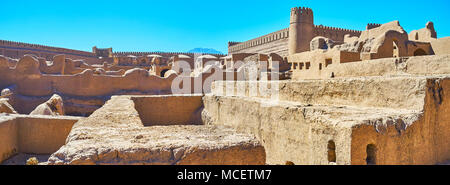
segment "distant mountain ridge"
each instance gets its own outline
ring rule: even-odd
[[[223,54],[223,53],[214,49],[210,48],[194,48],[196,49],[192,49],[187,52],[190,53],[199,53],[214,54]]]

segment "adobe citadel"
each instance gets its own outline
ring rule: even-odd
[[[289,28],[243,42],[229,42],[228,56],[207,54],[147,52],[113,52],[112,48],[102,49],[94,47],[92,52],[5,41],[0,41],[0,160],[1,164],[25,164],[29,158],[36,157],[41,165],[127,164],[161,164],[165,165],[196,164],[208,165],[215,164],[250,165],[254,164],[375,165],[447,164],[450,159],[450,89],[450,51],[450,37],[438,38],[433,22],[428,22],[423,29],[406,32],[397,21],[381,24],[370,23],[364,31],[352,30],[315,25],[312,9],[292,7]],[[180,70],[182,60],[188,64],[188,70]],[[174,93],[174,87],[188,89]]]

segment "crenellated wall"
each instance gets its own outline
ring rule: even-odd
[[[230,42],[228,52],[229,54],[242,53],[260,53],[265,54],[276,53],[284,57],[288,56],[288,48],[289,28],[287,28],[271,33],[248,41],[242,42]],[[315,36],[323,36],[331,39],[335,41],[344,41],[344,35],[349,34],[352,36],[359,36],[361,33],[361,31],[352,30],[340,28],[331,27],[319,25],[320,26],[314,26],[314,32]]]
[[[113,56],[118,57],[128,56],[130,55],[135,56],[139,56],[156,55],[160,55],[160,56],[168,58],[177,55],[185,55],[194,58],[195,53],[179,52],[115,52],[114,51]],[[222,57],[226,55],[221,54],[209,54],[207,55],[212,55],[218,57]],[[207,54],[206,52],[205,54]]]
[[[361,33],[361,31],[352,30],[348,29],[339,28],[335,27],[331,27],[320,25],[316,26],[315,25],[314,32],[315,36],[321,36],[332,39],[334,41],[338,41],[342,42],[344,41],[344,37],[347,33],[348,34],[351,36],[357,36],[359,37]]]
[[[366,27],[366,31],[367,30],[379,27],[383,24],[372,23],[368,23]]]
[[[16,59],[18,59],[28,54],[43,58],[48,61],[53,60],[53,57],[57,55],[64,54],[68,58],[75,60],[83,60],[89,64],[102,64],[106,61],[111,63],[112,57],[114,56],[118,57],[131,55],[138,56],[143,56],[156,54],[168,58],[177,55],[185,55],[189,56],[193,58],[195,53],[175,52],[112,52],[112,48],[100,49],[93,47],[93,52],[82,51],[63,48],[46,46],[42,45],[10,41],[4,40],[0,40],[0,55]],[[209,54],[218,57],[222,57],[226,55],[220,54]],[[98,57],[104,57],[101,59]]]
[[[309,43],[313,37],[320,36],[326,37],[338,42],[343,42],[346,34],[353,36],[361,36],[361,31],[318,25],[314,25],[313,18],[313,13],[311,9],[302,7],[296,7],[291,10],[291,20],[290,27],[253,39],[243,42],[228,42],[228,54],[245,53],[257,53],[266,54],[275,53],[283,57],[288,57],[290,44],[292,48],[297,48],[294,53],[296,53],[309,50]],[[291,39],[292,43],[289,44],[289,37],[296,37]]]
[[[230,42],[228,52],[229,54],[240,53],[258,53],[265,54],[276,53],[284,57],[288,55],[288,48],[287,48],[289,33],[289,28],[286,28],[260,37],[244,42]]]
[[[52,60],[55,55],[63,54],[72,59],[82,59],[89,63],[97,63],[99,59],[94,53],[90,52],[62,48],[46,46],[43,45],[33,44],[3,40],[0,40],[0,55],[12,58],[20,58],[27,54],[31,54],[40,57],[44,58],[49,61]]]

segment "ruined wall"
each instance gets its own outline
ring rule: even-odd
[[[254,136],[245,134],[239,134],[232,128],[217,126],[193,125],[153,126],[145,126],[139,116],[142,112],[138,111],[134,102],[138,102],[140,98],[163,99],[178,98],[163,96],[115,96],[100,109],[96,111],[89,117],[79,121],[74,126],[67,139],[66,144],[62,147],[49,158],[48,164],[91,165],[128,165],[132,164],[143,165],[261,165],[265,163],[265,154],[264,149]],[[171,117],[163,117],[170,121],[175,119]],[[177,100],[184,100],[189,97],[182,97]],[[160,108],[154,106],[150,109],[156,110]],[[192,97],[196,99],[200,97]],[[190,112],[186,112],[190,116]]]
[[[5,160],[14,155],[19,151],[18,146],[18,130],[15,118],[6,116],[2,114],[0,114],[1,115],[0,120],[0,151],[0,163]]]
[[[0,59],[0,89],[11,88],[14,94],[12,105],[19,113],[26,114],[30,112],[37,106],[48,100],[54,94],[58,94],[63,98],[67,115],[89,115],[94,110],[99,108],[107,100],[113,95],[119,95],[130,94],[134,95],[151,94],[172,94],[172,82],[178,75],[171,75],[166,78],[150,75],[147,70],[139,69],[130,70],[122,76],[106,75],[96,75],[93,70],[88,69],[81,73],[73,75],[49,75],[41,73],[39,63],[33,56],[25,56],[17,63],[15,67],[10,68],[8,63]],[[200,74],[194,77],[181,77],[185,80],[180,80],[180,86],[183,87],[183,82],[190,82],[191,90],[184,93],[192,93],[196,86],[203,87],[203,84],[208,83],[199,93],[210,91],[210,81],[207,81],[209,76],[215,72],[213,71]]]
[[[20,58],[27,54],[32,54],[38,57],[42,57],[49,61],[51,61],[55,55],[62,54],[66,55],[68,58],[75,59],[82,59],[89,63],[98,63],[99,59],[94,53],[90,52],[60,48],[56,47],[52,47],[34,44],[30,44],[10,41],[0,40],[0,55],[1,55],[13,58]]]
[[[450,64],[447,62],[450,61],[450,55],[441,55],[421,56],[397,58],[386,58],[373,60],[352,62],[348,63],[336,63],[339,59],[339,55],[337,55],[333,52],[324,53],[320,51],[314,51],[311,53],[302,53],[290,56],[291,61],[299,61],[297,62],[291,62],[291,70],[294,72],[292,76],[292,80],[311,79],[330,79],[334,73],[334,78],[352,77],[373,76],[400,75],[410,74],[411,75],[430,75],[447,74],[450,69]],[[301,65],[306,65],[307,62],[311,63],[309,69]],[[319,70],[320,66],[319,66],[322,62],[322,70]],[[327,64],[327,59],[332,63]]]
[[[23,116],[17,118],[16,124],[18,124],[18,145],[20,152],[24,153],[43,154],[50,154],[58,150],[64,144],[67,137],[72,127],[79,119],[75,117],[64,117],[58,116],[57,118],[48,116],[37,116],[27,117]]]
[[[348,63],[332,66],[329,69],[327,73],[334,72],[335,77],[345,77],[368,76],[377,76],[400,75],[404,75],[408,74],[413,75],[440,75],[447,74],[450,69],[450,65],[448,62],[450,59],[450,55],[441,55],[439,56],[422,56],[418,57],[396,58],[389,58],[366,61],[350,63]]]
[[[440,38],[436,40],[431,41],[431,43],[433,50],[436,55],[446,55],[450,54],[450,37],[443,37],[445,38]]]
[[[269,82],[259,82],[259,86],[252,83],[242,81],[234,82],[228,82],[218,81],[213,83],[212,95],[229,96],[254,97],[267,99],[271,97],[260,93],[253,95],[249,94],[249,88],[252,86],[258,89],[263,85],[270,88],[275,87],[278,83],[279,89],[279,101],[300,102],[304,104],[319,105],[332,105],[339,106],[344,105],[348,106],[373,107],[399,109],[410,109],[417,110],[422,109],[425,96],[426,77],[421,77],[411,78],[402,76],[384,79],[379,77],[355,78],[349,78],[322,80],[312,80]],[[242,94],[238,91],[245,91]]]
[[[39,64],[32,57],[25,57],[19,61],[15,69],[0,65],[0,87],[1,89],[13,86],[16,95],[20,95],[15,98],[17,100],[14,105],[20,113],[28,113],[36,106],[46,101],[48,97],[56,93],[60,94],[63,98],[66,105],[75,104],[81,104],[83,103],[89,105],[97,105],[98,101],[104,102],[113,94],[138,93],[143,93],[166,94],[170,92],[172,79],[176,77],[166,78],[162,78],[155,76],[151,76],[145,73],[139,73],[139,71],[134,71],[122,76],[106,76],[94,75],[93,70],[88,70],[82,73],[74,75],[49,75],[41,74],[38,68]],[[78,102],[74,100],[70,103],[69,99],[78,99]],[[27,70],[32,72],[21,72],[21,70]]]
[[[410,125],[401,120],[395,124],[391,122],[386,125],[380,125],[381,123],[372,123],[356,126],[352,128],[352,144],[351,151],[352,160],[351,164],[356,165],[367,164],[367,146],[370,144],[375,146],[374,159],[374,163],[378,165],[419,165],[421,164],[432,165],[444,162],[450,160],[450,141],[448,137],[450,133],[450,113],[448,97],[450,84],[450,80],[448,79],[429,79],[426,86],[427,92],[425,99],[424,112],[419,119]]]
[[[36,106],[46,101],[48,97],[56,93],[62,96],[66,106],[81,104],[91,105],[99,107],[99,101],[103,102],[100,106],[112,95],[125,94],[170,94],[172,81],[177,76],[172,76],[168,78],[161,78],[156,76],[142,75],[134,73],[121,76],[106,76],[94,75],[92,69],[83,73],[75,75],[46,75],[40,74],[36,75],[16,73],[12,68],[8,72],[0,74],[0,78],[4,79],[0,84],[1,89],[14,85],[17,96],[13,105],[20,113],[29,113]],[[71,112],[71,107],[66,111],[69,115]],[[90,107],[82,107],[88,109]]]
[[[420,56],[431,55],[435,55],[432,46],[429,42],[415,42],[413,43],[411,42],[407,44],[407,52],[408,52],[407,56]]]
[[[2,114],[0,121],[0,138],[2,142],[0,142],[0,163],[18,153],[41,154],[50,154],[58,150],[62,146],[63,146],[68,135],[72,127],[80,118],[78,117],[64,117],[38,116],[16,115],[7,116]]]
[[[251,97],[247,94],[235,94],[239,90],[247,87],[239,84],[244,82],[214,82],[212,94],[204,96],[205,109],[203,116],[208,124],[226,125],[231,126],[242,132],[255,134],[265,147],[268,164],[284,164],[287,160],[297,164],[329,164],[329,153],[328,142],[335,143],[336,164],[366,164],[367,153],[366,148],[368,144],[375,144],[377,148],[377,164],[436,164],[450,159],[448,136],[450,132],[448,111],[450,104],[446,103],[445,95],[450,81],[448,77],[437,78],[431,77],[403,76],[390,78],[382,77],[348,78],[325,80],[306,80],[295,82],[280,82],[280,101],[273,101],[262,95]],[[220,85],[230,84],[235,93],[224,96],[222,92],[216,90]]]
[[[429,42],[437,39],[437,32],[435,31],[433,22],[427,22],[426,27],[418,30],[414,30],[412,31],[408,34],[409,40],[414,41]]]
[[[288,161],[298,165],[325,164],[329,164],[326,160],[326,152],[318,151],[324,143],[333,137],[338,147],[337,152],[342,154],[349,153],[350,145],[346,140],[350,135],[350,129],[344,127],[340,128],[333,127],[316,118],[310,119],[307,117],[312,114],[318,114],[323,111],[318,111],[313,108],[300,104],[278,103],[268,101],[264,99],[254,99],[239,97],[205,95],[204,99],[205,105],[205,120],[210,120],[209,124],[231,126],[240,132],[254,134],[265,148],[266,154],[266,164],[275,165],[284,165]],[[349,164],[350,159],[349,155],[338,155],[338,164]]]
[[[333,71],[331,69],[333,66],[342,65],[342,63],[360,61],[360,54],[355,52],[350,52],[335,50],[314,50],[314,51],[298,53],[288,57],[288,60],[291,65],[292,79],[310,79],[331,78]]]

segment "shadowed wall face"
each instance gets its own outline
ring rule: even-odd
[[[51,117],[24,117],[16,119],[19,127],[18,141],[20,152],[24,153],[45,154],[50,154],[57,151],[61,146],[65,144],[65,140],[70,132],[72,127],[78,120],[78,118],[59,118],[55,119]]]
[[[50,154],[57,151],[60,147],[64,145],[67,137],[71,131],[72,127],[79,119],[79,117],[62,117],[40,116],[28,116],[24,115],[16,116],[9,116],[0,115],[7,119],[0,120],[0,163],[9,158],[19,153],[36,154]]]
[[[201,118],[201,112],[203,109],[202,96],[166,96],[160,97],[156,96],[154,97],[132,97],[133,102],[134,100],[135,107],[144,126],[167,125],[198,125],[202,123]]]

